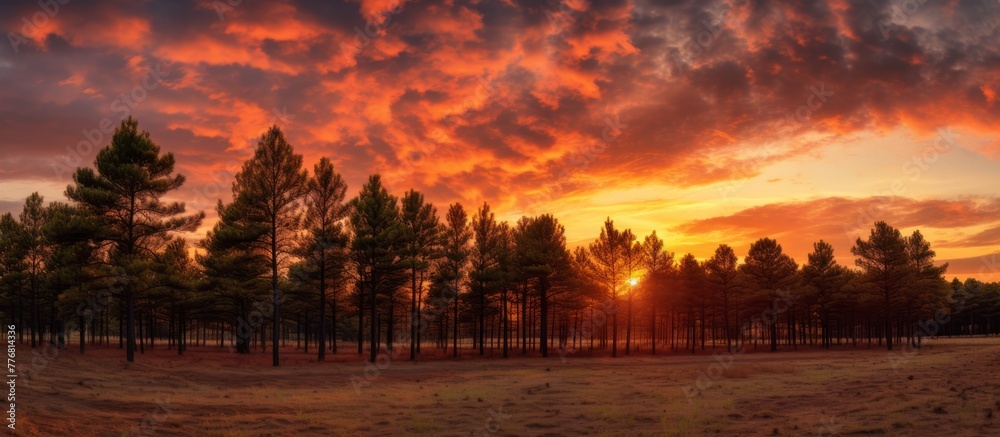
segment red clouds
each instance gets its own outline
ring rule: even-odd
[[[763,178],[791,180],[790,172],[774,170],[792,161],[844,155],[842,144],[857,136],[908,135],[916,141],[947,126],[961,135],[954,148],[979,159],[995,159],[998,153],[1000,55],[994,26],[967,1],[946,5],[924,3],[915,13],[901,16],[894,5],[858,0],[812,2],[595,0],[406,2],[395,0],[244,2],[200,1],[65,4],[14,51],[0,51],[0,80],[13,85],[0,90],[3,130],[0,184],[36,179],[63,184],[47,164],[61,158],[106,116],[116,120],[109,103],[142,80],[142,69],[160,65],[171,74],[164,87],[154,90],[132,111],[165,149],[177,153],[179,169],[190,177],[182,197],[199,198],[198,207],[209,205],[229,163],[270,124],[281,124],[291,142],[310,162],[328,155],[354,188],[371,172],[382,172],[397,191],[416,187],[437,203],[489,201],[501,210],[574,215],[574,210],[548,210],[579,205],[613,187],[657,186],[669,198],[683,198],[703,188]],[[714,227],[747,236],[761,232],[798,229],[805,235],[835,239],[845,231],[829,217],[855,225],[858,221],[841,210],[878,203],[875,190],[836,191],[826,187],[803,187],[801,191],[779,192],[730,216],[712,212],[651,226],[698,235]],[[919,208],[941,211],[948,202],[962,203],[965,212],[948,212],[974,235],[989,218],[960,198],[964,193],[916,192],[885,210],[898,215],[896,226],[944,226]],[[38,12],[36,3],[0,6],[4,34],[21,33],[22,19]],[[968,174],[995,184],[997,175]],[[779,218],[816,217],[783,225]],[[612,205],[607,213],[629,213]]]

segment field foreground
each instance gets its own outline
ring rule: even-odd
[[[535,358],[442,360],[413,363],[384,356],[378,367],[367,365],[353,354],[350,362],[310,363],[306,358],[276,369],[268,366],[270,355],[257,353],[248,363],[229,353],[194,349],[180,358],[164,348],[137,357],[138,363],[127,365],[118,349],[97,349],[82,356],[68,349],[46,363],[30,381],[22,380],[17,387],[17,429],[25,435],[480,435],[503,436],[538,435],[850,435],[855,434],[920,435],[945,433],[950,436],[1000,435],[1000,338],[929,340],[916,354],[840,346],[841,350],[766,353],[641,356],[610,358],[567,357]],[[19,356],[31,357],[27,347],[19,346]]]

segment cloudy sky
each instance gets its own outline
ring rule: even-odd
[[[164,151],[173,152],[188,183],[174,196],[210,214],[197,239],[213,222],[216,199],[227,199],[232,175],[266,127],[277,123],[310,166],[323,155],[331,158],[355,194],[369,173],[380,172],[397,195],[412,187],[423,192],[442,210],[459,201],[471,210],[487,200],[504,220],[551,211],[564,223],[572,246],[593,240],[605,216],[643,236],[655,229],[672,251],[707,258],[719,243],[731,243],[742,256],[757,237],[775,237],[800,264],[816,239],[832,242],[842,262],[853,265],[850,244],[880,219],[910,232],[921,228],[953,275],[1000,279],[1000,15],[998,0],[776,2],[759,0],[702,1],[669,0],[291,1],[220,0],[148,1],[21,0],[0,2],[0,153],[0,212],[17,211],[33,190],[59,201],[75,167],[89,164],[123,117],[133,114]]]

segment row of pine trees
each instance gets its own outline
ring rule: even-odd
[[[850,249],[857,261],[851,268],[837,263],[832,245],[820,239],[801,266],[772,238],[754,242],[741,263],[734,249],[724,243],[703,263],[689,253],[677,259],[655,232],[641,238],[607,219],[593,244],[568,250],[564,227],[550,214],[522,218],[515,223],[499,221],[486,202],[470,213],[458,202],[440,212],[414,189],[396,198],[376,175],[371,176],[355,198],[347,199],[348,186],[328,158],[321,158],[310,173],[278,127],[269,128],[235,177],[230,203],[217,202],[218,221],[203,240],[192,246],[181,235],[201,226],[205,213],[188,214],[183,203],[162,200],[186,181],[174,171],[174,155],[163,152],[131,117],[117,129],[109,145],[98,153],[92,168],[78,168],[65,193],[69,201],[46,204],[37,193],[28,197],[18,219],[9,213],[0,218],[0,280],[3,318],[17,327],[19,341],[35,346],[77,341],[82,354],[87,345],[119,345],[129,360],[160,342],[182,354],[189,344],[229,348],[243,354],[270,349],[275,367],[280,364],[280,345],[315,351],[319,362],[345,344],[357,343],[356,353],[374,362],[380,351],[406,350],[412,360],[431,351],[458,357],[462,352],[494,355],[609,352],[613,356],[641,352],[796,348],[800,345],[918,345],[924,336],[997,334],[1000,321],[1000,284],[943,279],[947,265],[935,265],[935,253],[919,231],[907,236],[882,221]]]

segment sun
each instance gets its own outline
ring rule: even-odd
[[[638,279],[636,278],[633,278],[629,279],[629,285],[632,286],[636,286],[638,283]]]

